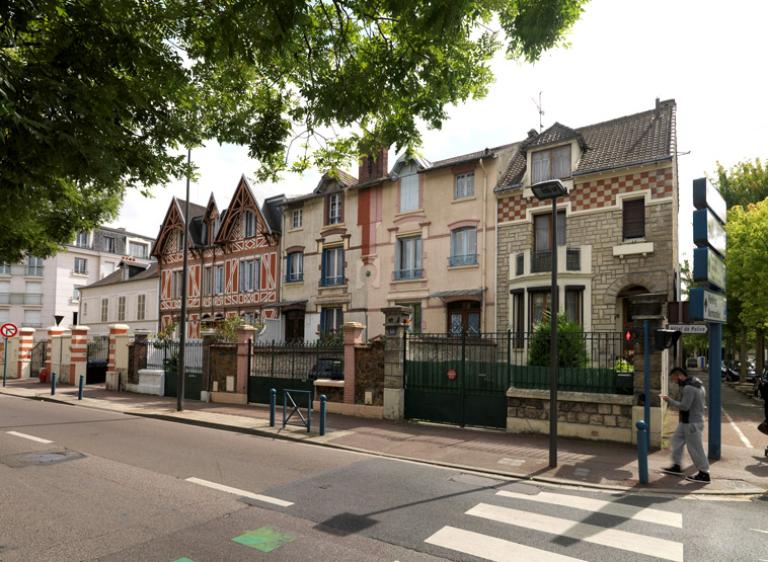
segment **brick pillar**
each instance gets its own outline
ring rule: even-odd
[[[34,338],[35,328],[21,328],[18,335],[19,340],[17,362],[17,379],[28,378],[31,376],[30,367],[32,351],[34,344]]]
[[[129,336],[129,326],[122,324],[115,324],[110,326],[108,350],[108,358],[106,376],[106,388],[109,390],[120,390],[121,374],[125,373],[127,376],[127,347]],[[125,349],[121,349],[124,345]]]
[[[351,404],[355,404],[355,346],[362,343],[362,335],[365,328],[363,324],[356,322],[346,322],[343,326],[344,366],[344,394],[343,399],[345,403]]]
[[[204,328],[201,330],[202,344],[202,363],[203,367],[202,378],[202,391],[201,400],[205,402],[209,401],[210,394],[212,387],[213,374],[211,360],[211,345],[215,343],[217,339],[216,331],[211,328]]]
[[[247,325],[242,325],[237,332],[237,371],[235,388],[235,392],[242,395],[247,403],[247,387],[249,372],[248,373],[249,359],[249,348],[248,341],[254,339],[256,330],[253,326]]]
[[[87,356],[87,348],[89,327],[85,326],[73,326],[71,329],[70,354],[69,373],[69,380],[71,384],[79,385],[79,376],[86,376]]]
[[[403,360],[404,348],[404,335],[409,315],[409,308],[397,306],[381,309],[385,316],[384,387],[384,419],[400,420],[404,418],[404,364]]]
[[[57,347],[54,351],[54,343],[58,345],[58,339],[66,329],[54,326],[48,328],[47,332],[48,336],[48,344],[46,347],[45,367],[50,375],[53,370],[55,359],[58,360],[59,349]]]

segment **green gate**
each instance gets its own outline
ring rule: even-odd
[[[177,397],[177,384],[179,353],[180,346],[179,341],[169,340],[146,341],[146,367],[150,369],[162,369],[164,373],[164,397]],[[186,340],[185,345],[185,366],[184,399],[200,400],[201,396],[203,374],[202,365],[202,340]]]
[[[302,390],[314,392],[314,380],[319,379],[344,380],[343,361],[343,346],[337,342],[316,342],[308,343],[291,341],[278,343],[274,342],[257,342],[251,345],[250,359],[251,363],[248,380],[248,403],[270,404],[270,390],[274,388],[281,394],[283,390]]]
[[[510,364],[508,360],[510,340],[508,334],[494,334],[461,335],[439,334],[406,334],[404,341],[405,378],[405,418],[416,419],[452,424],[501,428],[506,428],[507,408],[506,392],[509,386]]]

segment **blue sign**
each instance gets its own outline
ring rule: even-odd
[[[706,282],[716,288],[724,291],[726,288],[726,266],[724,261],[713,251],[708,247],[694,248],[693,271],[693,280],[699,282]]]
[[[702,247],[708,246],[717,252],[720,256],[725,257],[726,251],[726,233],[722,224],[709,209],[700,209],[693,212],[693,234],[694,242],[697,246]]]
[[[725,295],[721,293],[702,288],[691,288],[689,294],[689,318],[693,321],[704,321],[712,323],[725,323],[727,320],[727,303]]]
[[[727,217],[727,208],[725,200],[716,188],[704,178],[693,180],[693,200],[695,209],[705,209],[709,208],[716,217],[724,224]]]

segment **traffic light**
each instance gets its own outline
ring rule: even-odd
[[[655,351],[662,351],[675,345],[681,334],[679,331],[667,329],[657,329],[655,332]]]
[[[642,341],[642,328],[626,328],[623,336],[626,349],[627,348],[631,348],[638,344]]]

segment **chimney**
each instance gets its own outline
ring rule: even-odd
[[[538,133],[535,129],[530,129],[527,134],[527,138],[530,139],[535,137],[539,134]]]
[[[358,177],[358,182],[363,183],[375,179],[383,177],[388,173],[388,148],[381,148],[375,156],[367,155],[360,158]]]
[[[655,100],[655,114],[657,118],[660,114],[660,111],[661,107],[660,98],[657,97]]]

